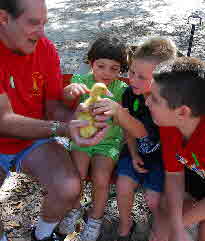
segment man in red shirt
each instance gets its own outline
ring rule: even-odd
[[[62,145],[56,142],[55,136],[65,136],[72,137],[77,144],[84,146],[95,145],[102,139],[105,134],[107,127],[106,123],[98,123],[103,128],[95,137],[86,140],[81,138],[78,131],[80,126],[84,126],[88,123],[75,120],[71,121],[72,117],[72,113],[61,104],[63,88],[60,70],[59,59],[54,46],[44,35],[44,26],[47,21],[47,8],[44,0],[1,0],[0,3],[0,185],[2,185],[6,177],[9,173],[11,167],[15,166],[17,170],[37,178],[41,184],[45,185],[48,193],[43,202],[42,213],[36,228],[32,233],[32,240],[45,240],[50,241],[59,240],[53,231],[60,221],[68,211],[72,209],[73,204],[80,194],[80,180],[77,171],[73,165],[68,152],[66,152]],[[7,241],[6,234],[4,234],[0,224],[0,241]]]
[[[161,127],[161,138],[163,154],[163,158],[166,171],[166,175],[165,192],[167,200],[167,211],[170,219],[165,219],[169,228],[169,241],[190,241],[190,239],[185,231],[184,227],[199,223],[199,236],[197,240],[205,241],[205,161],[205,104],[204,100],[205,82],[205,64],[200,60],[193,58],[184,57],[176,59],[174,62],[160,66],[153,76],[154,82],[151,90],[151,94],[147,100],[147,104],[151,112],[154,122]],[[185,186],[187,191],[191,194],[192,199],[185,202]]]

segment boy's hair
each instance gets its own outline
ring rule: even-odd
[[[130,60],[131,58],[130,65],[132,61],[133,60],[138,59],[142,59],[146,61],[152,61],[157,63],[158,64],[159,64],[164,61],[166,61],[172,58],[176,57],[177,49],[176,51],[176,46],[173,41],[170,40],[165,38],[159,37],[155,37],[147,40],[136,48],[136,49],[132,54]]]
[[[125,72],[124,71],[127,67],[127,56],[126,47],[120,40],[115,37],[109,37],[105,36],[107,37],[101,37],[96,40],[92,45],[89,51],[88,52],[88,60],[91,64],[92,63],[96,60],[103,58],[117,61],[118,62],[121,64],[121,72]]]
[[[174,109],[183,105],[188,106],[191,110],[193,116],[200,116],[205,114],[205,100],[204,102],[205,94],[205,63],[200,60],[195,58],[185,57],[181,57],[166,63],[159,65],[153,74],[154,81],[159,85],[160,91],[160,95],[167,100],[169,108]]]
[[[0,0],[0,10],[4,10],[8,13],[14,18],[18,18],[24,11],[24,7],[23,9],[21,1],[23,0]]]
[[[139,47],[138,45],[131,45],[127,47],[127,57],[128,65],[130,66],[132,62],[133,57],[135,53]]]

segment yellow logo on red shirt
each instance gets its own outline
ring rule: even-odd
[[[44,82],[43,77],[43,75],[42,74],[38,72],[34,72],[32,75],[33,84],[32,91],[32,95],[35,96],[40,96],[41,94],[41,88]]]
[[[10,86],[11,88],[15,88],[15,85],[14,78],[11,74],[10,79]]]

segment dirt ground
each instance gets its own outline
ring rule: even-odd
[[[55,44],[58,49],[61,59],[62,72],[67,73],[74,73],[83,59],[88,49],[89,42],[94,40],[102,32],[116,35],[122,39],[126,44],[136,44],[142,41],[147,37],[160,35],[169,37],[176,42],[177,46],[182,53],[186,56],[190,37],[191,25],[199,23],[199,18],[190,18],[189,15],[200,16],[205,22],[205,1],[191,0],[193,1],[161,0],[157,0],[153,1],[149,0],[120,0],[116,1],[106,0],[48,0],[49,16],[49,21],[46,30],[48,36]],[[28,241],[30,230],[37,220],[40,209],[40,204],[42,197],[45,193],[38,184],[24,175],[20,174],[12,173],[11,177],[8,178],[1,190],[0,203],[2,210],[2,217],[6,230],[13,241]],[[150,228],[151,216],[144,201],[143,192],[139,191],[136,195],[136,199],[133,211],[133,216],[137,223],[136,232],[132,239],[136,241],[146,241]],[[118,218],[118,214],[116,198],[114,197],[109,199],[105,212],[106,217],[103,229],[103,235],[99,240],[111,240],[115,235]],[[196,27],[191,55],[205,60],[205,35],[203,22],[201,26],[197,25]],[[87,196],[90,197],[90,185],[86,190]],[[187,23],[188,18],[191,22]]]

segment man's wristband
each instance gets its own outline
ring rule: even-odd
[[[51,137],[55,137],[59,135],[57,135],[57,130],[59,129],[61,125],[60,121],[53,121],[50,128],[51,132]]]

